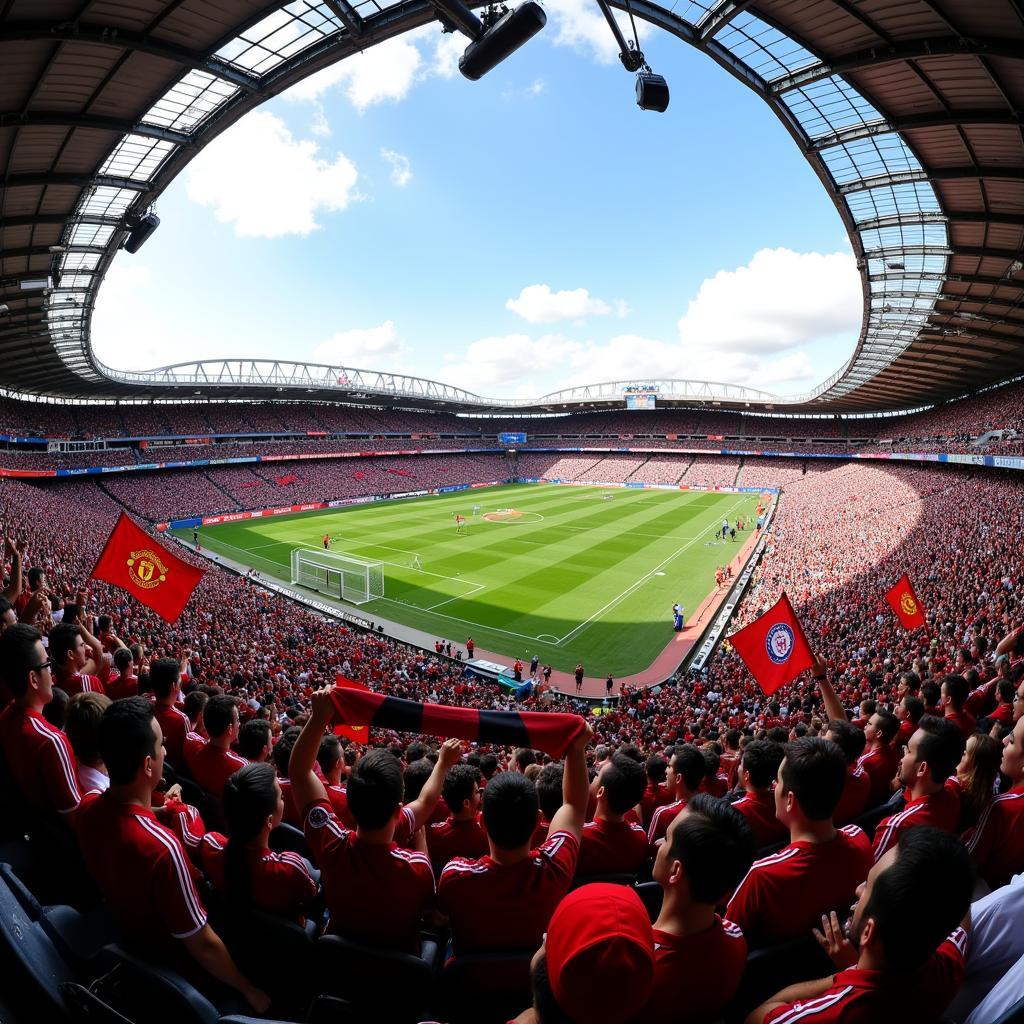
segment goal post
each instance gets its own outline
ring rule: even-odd
[[[305,549],[293,549],[291,556],[291,582],[326,595],[357,605],[384,598],[384,581],[383,562],[364,559],[331,550]]]

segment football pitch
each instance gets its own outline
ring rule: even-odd
[[[202,527],[202,546],[290,583],[290,556],[294,548],[321,549],[323,533],[331,534],[333,551],[384,562],[384,597],[359,606],[360,613],[401,623],[462,646],[471,635],[477,648],[528,661],[535,654],[555,668],[570,671],[581,661],[588,676],[623,676],[646,669],[673,637],[671,605],[679,601],[690,614],[713,589],[715,568],[735,556],[750,530],[723,544],[713,542],[724,517],[732,524],[741,516],[752,526],[759,495],[548,485],[509,485]],[[455,514],[467,517],[464,531],[456,530]],[[191,529],[177,531],[191,541]]]

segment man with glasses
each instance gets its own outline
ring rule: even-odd
[[[11,775],[27,801],[36,808],[65,815],[77,811],[81,798],[77,778],[75,757],[66,736],[43,718],[42,711],[53,698],[52,665],[43,646],[40,632],[27,624],[17,624],[0,633],[0,677],[14,699],[0,715],[0,741]]]

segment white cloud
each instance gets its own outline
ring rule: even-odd
[[[610,64],[618,60],[619,48],[598,6],[590,0],[546,0],[545,8],[554,23],[554,34],[547,30],[546,37],[557,46],[565,46],[592,57],[602,64]],[[627,39],[632,38],[633,28],[627,15],[612,12]],[[637,25],[642,45],[646,27],[638,20]]]
[[[458,62],[468,43],[467,38],[459,33],[443,33],[438,35],[435,42],[431,67],[431,72],[439,77],[450,79],[458,72]]]
[[[359,369],[384,369],[406,355],[410,351],[400,338],[393,322],[389,320],[375,327],[367,328],[358,328],[336,333],[316,347],[309,356],[312,363],[337,364]]]
[[[528,322],[534,324],[551,323],[562,320],[578,321],[588,316],[604,316],[613,312],[613,307],[603,300],[590,295],[587,289],[583,288],[553,292],[546,283],[524,287],[517,298],[510,298],[505,304],[507,308]],[[621,300],[614,308],[621,317],[627,308]]]
[[[358,195],[354,192],[358,174],[352,162],[340,152],[332,163],[320,157],[316,141],[295,139],[282,120],[267,111],[256,111],[246,116],[211,143],[190,165],[185,191],[191,200],[213,208],[218,222],[232,224],[237,236],[275,238],[291,234],[307,235],[318,227],[315,214],[322,210],[333,212],[345,209]]]
[[[380,155],[383,160],[388,163],[391,169],[390,176],[392,183],[399,187],[406,187],[412,179],[413,175],[409,158],[397,151],[386,148],[381,148]]]
[[[581,344],[558,335],[547,335],[534,339],[527,335],[517,334],[485,337],[470,344],[462,357],[445,365],[441,371],[443,380],[465,389],[489,396],[510,393],[515,397],[535,397],[545,389],[552,372],[560,369],[582,348]]]
[[[749,352],[781,352],[798,345],[841,332],[855,333],[859,330],[862,310],[861,283],[851,253],[800,253],[781,248],[759,250],[747,265],[731,270],[723,270],[705,280],[677,324],[682,344],[698,350],[707,349]]]
[[[122,260],[115,261],[107,273],[99,290],[91,327],[91,341],[97,357],[105,364],[115,369],[128,370],[150,369],[177,361],[175,353],[180,352],[180,339],[161,313],[160,287],[153,288],[153,273],[147,265]]]
[[[313,134],[319,137],[325,137],[331,135],[331,129],[324,108],[319,102],[315,104],[313,121],[311,126],[311,130]]]
[[[404,98],[420,74],[424,56],[408,35],[381,43],[330,66],[299,82],[284,94],[285,98],[295,101],[315,101],[335,85],[342,85],[348,99],[360,113],[377,103],[396,102]]]
[[[543,78],[538,77],[525,87],[510,87],[502,91],[501,96],[503,100],[518,100],[535,98],[543,94],[546,88],[546,83]]]

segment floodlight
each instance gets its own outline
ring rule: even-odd
[[[160,224],[160,219],[154,212],[150,212],[129,224],[130,232],[123,244],[123,249],[132,254],[136,253]]]
[[[0,304],[0,316],[6,315],[10,312],[8,304]]]
[[[644,110],[652,110],[663,113],[669,105],[669,89],[665,77],[646,71],[637,75],[636,86],[636,99],[638,107]]]
[[[607,0],[596,0],[620,49],[619,58],[625,69],[630,72],[638,72],[636,83],[636,93],[637,105],[642,109],[663,112],[667,109],[669,102],[669,89],[664,77],[653,73],[639,47],[639,39],[629,0],[625,1],[625,9],[629,16],[633,30],[633,39],[626,40],[610,8]]]
[[[546,14],[543,8],[533,0],[527,0],[518,7],[507,12],[470,44],[459,61],[460,72],[469,80],[477,80],[514,52],[540,31],[546,25]]]

